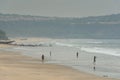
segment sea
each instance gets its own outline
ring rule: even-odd
[[[9,48],[5,50],[21,51],[21,54],[33,57],[39,59],[41,59],[41,55],[43,54],[45,55],[45,59],[44,63],[49,63],[62,65],[71,67],[72,68],[85,72],[93,74],[98,76],[105,77],[116,78],[120,79],[120,39],[50,39],[50,40],[43,42],[45,41],[39,42],[31,42],[26,44],[42,44],[42,46],[33,47],[29,46],[20,46],[14,47],[11,49]],[[94,64],[94,56],[96,56],[96,61]],[[76,55],[78,52],[78,56]],[[37,62],[40,63],[42,62]],[[24,42],[23,44],[25,44]]]

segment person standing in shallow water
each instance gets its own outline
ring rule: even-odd
[[[42,53],[42,63],[44,60],[44,55]]]

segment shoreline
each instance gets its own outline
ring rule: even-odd
[[[71,67],[69,67],[61,65],[46,63],[42,63],[40,59],[34,59],[34,58],[23,55],[22,56],[19,52],[7,51],[0,51],[0,66],[1,64],[0,68],[1,72],[0,70],[0,79],[9,80],[22,80],[20,79],[27,80],[39,80],[37,79],[44,80],[81,80],[79,79],[84,80],[89,80],[87,79],[92,80],[118,80],[120,79],[115,79],[111,78],[101,77],[91,74],[82,72],[77,70],[78,69],[74,69]]]

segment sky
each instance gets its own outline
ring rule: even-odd
[[[0,0],[0,13],[10,14],[14,14],[31,15],[43,16],[60,17],[82,17],[95,16],[108,15],[112,14],[116,14],[120,13],[120,0]]]

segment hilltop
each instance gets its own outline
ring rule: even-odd
[[[59,38],[84,38],[101,39],[120,39],[120,31],[119,33],[120,27],[120,14],[116,14],[103,16],[96,16],[92,17],[78,18],[58,17],[54,17],[36,16],[27,15],[9,14],[0,14],[0,29],[4,30],[6,32],[8,36],[13,37],[42,37]]]

